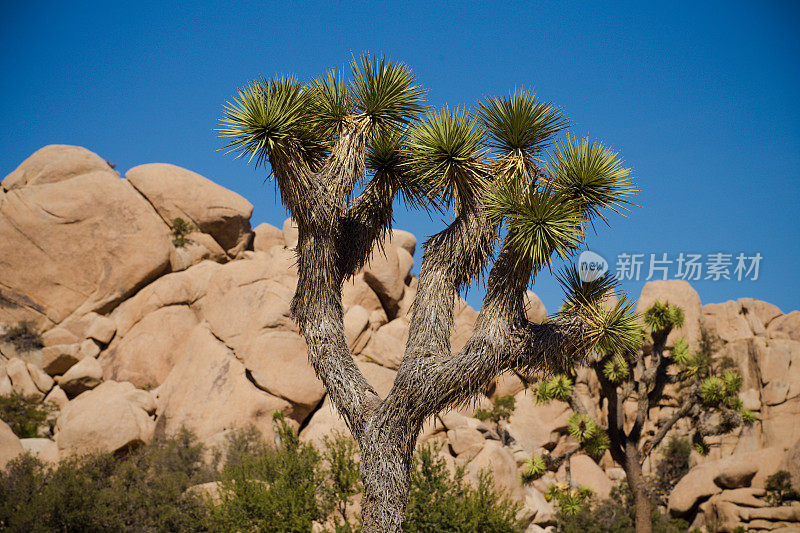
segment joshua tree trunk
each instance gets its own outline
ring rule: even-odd
[[[632,492],[635,510],[635,529],[637,533],[652,533],[652,514],[651,503],[646,484],[639,461],[639,454],[634,443],[626,447],[626,460],[624,464],[624,469],[626,473],[627,482]]]

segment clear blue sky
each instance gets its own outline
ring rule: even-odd
[[[787,312],[800,306],[800,2],[759,0],[748,2],[502,2],[431,2],[313,3],[291,2],[1,2],[0,22],[0,176],[6,175],[39,146],[54,143],[82,145],[115,163],[121,172],[144,162],[169,162],[192,169],[247,197],[255,206],[253,221],[280,225],[286,215],[264,173],[217,151],[223,144],[214,131],[224,102],[242,85],[256,77],[292,72],[303,80],[366,50],[408,63],[427,88],[431,105],[471,106],[486,95],[503,95],[516,86],[532,87],[540,97],[562,106],[573,123],[572,133],[599,139],[619,150],[637,177],[639,207],[626,218],[615,216],[588,243],[615,267],[617,253],[630,252],[648,254],[711,253],[762,254],[759,281],[694,282],[704,304],[749,296],[773,302]],[[444,227],[445,221],[399,210],[395,226],[413,231],[420,240]],[[560,291],[550,276],[542,276],[533,287],[552,312],[560,301]],[[483,290],[477,285],[467,296],[472,305],[479,308]],[[623,285],[637,297],[645,280]]]

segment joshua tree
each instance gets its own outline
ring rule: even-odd
[[[651,532],[651,496],[641,466],[680,419],[690,419],[693,430],[692,438],[696,450],[703,455],[709,451],[704,437],[723,434],[754,420],[754,414],[743,408],[739,393],[742,382],[731,361],[713,359],[712,342],[704,333],[699,350],[692,352],[683,337],[667,347],[667,339],[673,328],[682,326],[685,320],[683,311],[677,306],[657,301],[644,312],[643,321],[651,340],[645,343],[644,329],[637,335],[636,324],[631,322],[633,303],[616,304],[615,309],[626,311],[615,319],[613,311],[606,316],[626,332],[624,336],[617,335],[611,343],[596,344],[594,360],[589,363],[600,385],[600,398],[596,398],[598,407],[607,405],[607,424],[596,418],[583,402],[574,387],[575,371],[557,375],[539,383],[536,392],[537,401],[546,402],[556,399],[568,403],[573,412],[568,420],[568,431],[589,454],[599,459],[607,449],[615,461],[624,469],[635,503],[636,532]],[[648,437],[643,433],[652,408],[660,404],[667,384],[677,384],[678,405],[669,417],[660,419],[654,433]],[[543,474],[545,470],[557,468],[563,462],[568,467],[570,457],[577,449],[555,456],[541,456],[530,458],[523,472],[523,480],[531,480]],[[602,295],[613,288],[613,281],[607,276],[588,283],[581,283],[574,268],[561,282],[570,287],[580,284],[584,291]],[[564,306],[568,309],[583,305],[583,299],[568,298]],[[624,404],[629,401],[635,402],[636,410],[626,415]]]
[[[364,531],[400,532],[407,501],[412,454],[423,422],[445,409],[470,401],[503,371],[553,372],[582,359],[600,339],[610,342],[602,324],[582,308],[560,314],[542,325],[526,321],[523,296],[535,273],[550,267],[553,256],[566,258],[583,245],[586,225],[603,217],[603,211],[624,208],[634,190],[617,154],[596,143],[553,139],[569,125],[559,108],[519,89],[504,98],[488,97],[473,111],[443,109],[425,114],[424,93],[407,66],[364,55],[350,64],[350,81],[334,69],[304,84],[287,77],[256,81],[239,90],[238,97],[226,105],[221,135],[230,139],[229,149],[270,167],[283,201],[299,228],[297,252],[299,279],[291,310],[306,341],[309,360],[361,449]],[[453,222],[426,242],[405,353],[389,395],[381,398],[357,367],[344,336],[341,285],[366,263],[391,226],[393,201],[399,194],[413,207],[452,209]],[[452,355],[450,342],[455,294],[483,273],[495,255],[496,242],[503,233],[504,239],[486,279],[487,292],[471,338],[460,352]]]

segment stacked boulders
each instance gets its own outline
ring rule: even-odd
[[[150,164],[132,168],[122,179],[106,161],[82,147],[47,146],[34,154],[2,181],[0,205],[0,329],[29,321],[41,333],[41,347],[23,351],[0,341],[0,396],[15,393],[53,406],[53,422],[35,439],[17,439],[6,424],[0,424],[0,466],[25,450],[49,461],[95,450],[122,452],[149,442],[156,434],[173,434],[188,427],[205,443],[218,444],[232,429],[253,427],[272,442],[272,412],[282,411],[304,441],[316,443],[333,431],[348,431],[307,360],[305,343],[289,313],[298,277],[294,250],[299,233],[290,218],[280,228],[264,223],[250,231],[251,205],[242,197],[193,172],[172,165]],[[687,324],[672,337],[684,336],[696,349],[706,330],[719,338],[719,351],[737,362],[744,376],[743,402],[761,417],[754,427],[714,441],[710,458],[693,458],[699,469],[727,456],[768,448],[782,451],[800,438],[800,424],[785,423],[800,413],[800,312],[785,314],[772,305],[750,299],[702,306],[698,295],[687,282],[649,282],[641,293],[640,309],[658,299],[682,306]],[[473,405],[438,415],[424,427],[420,443],[435,443],[449,466],[463,467],[470,480],[484,467],[494,474],[496,483],[524,505],[530,532],[553,524],[556,512],[543,496],[548,484],[565,479],[564,468],[524,487],[519,479],[525,460],[546,450],[558,454],[578,447],[567,431],[568,405],[557,401],[536,405],[524,377],[509,373],[498,378]],[[418,281],[414,273],[415,236],[395,229],[376,246],[367,265],[342,286],[345,335],[359,367],[380,394],[388,394],[403,356]],[[745,483],[747,476],[729,465],[727,478],[692,472],[707,490],[685,497],[690,502],[671,506],[675,513],[693,520],[728,513],[731,501],[743,509],[759,497],[761,470]],[[571,460],[571,478],[605,497],[624,476],[608,455],[599,461],[576,453]],[[459,297],[454,300],[453,352],[460,350],[471,336],[478,313]],[[508,422],[488,423],[473,418],[477,407],[489,407],[491,398],[510,394],[516,398],[516,409]],[[599,387],[591,372],[581,371],[575,388],[602,419],[602,406],[588,400]],[[537,323],[546,319],[548,313],[536,294],[526,293],[526,316]],[[676,406],[670,392],[654,410],[648,432]],[[737,511],[742,521],[755,528],[761,515]]]

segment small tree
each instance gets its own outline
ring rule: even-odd
[[[682,326],[685,320],[683,311],[677,306],[658,301],[645,311],[643,321],[651,341],[644,344],[644,331],[637,323],[632,304],[622,299],[600,319],[608,330],[617,332],[612,342],[597,344],[595,358],[590,364],[600,385],[599,407],[607,406],[607,423],[593,415],[580,398],[574,386],[576,375],[574,371],[558,375],[537,384],[536,399],[540,402],[559,400],[567,402],[573,411],[568,420],[568,431],[588,454],[598,459],[608,450],[613,458],[625,471],[635,506],[636,532],[652,532],[651,493],[642,471],[642,464],[680,419],[689,419],[693,428],[692,439],[695,449],[702,454],[709,452],[704,437],[723,434],[754,420],[754,415],[743,407],[738,395],[741,388],[741,376],[725,361],[716,361],[711,353],[712,343],[705,335],[700,350],[693,353],[684,338],[667,347],[667,339],[673,328]],[[561,282],[576,289],[572,293],[584,295],[576,299],[568,299],[564,307],[588,306],[614,287],[609,275],[588,283],[581,282],[573,268]],[[659,425],[653,435],[645,438],[643,431],[649,419],[651,409],[660,404],[667,384],[677,385],[679,405],[669,417],[658,421]],[[565,461],[567,466],[573,450],[560,455],[532,458],[522,475],[534,480],[548,468],[556,468]],[[628,400],[636,403],[636,411],[626,416],[624,405]]]
[[[560,109],[521,89],[504,98],[487,97],[474,111],[441,109],[425,115],[424,92],[407,66],[365,56],[352,60],[350,81],[333,69],[303,85],[288,76],[254,82],[240,90],[237,98],[226,106],[221,135],[231,140],[228,147],[258,164],[269,164],[280,194],[298,228],[297,260],[299,279],[290,310],[306,340],[309,360],[360,447],[364,528],[368,532],[400,532],[408,495],[413,452],[424,421],[446,409],[470,401],[502,372],[556,371],[569,362],[579,361],[601,337],[596,321],[579,307],[542,324],[532,324],[525,318],[524,295],[533,275],[550,266],[553,255],[564,259],[584,245],[585,229],[606,210],[624,207],[634,190],[618,156],[598,143],[570,139],[554,144],[554,137],[569,125]],[[409,339],[391,392],[383,399],[360,371],[348,347],[343,328],[342,284],[362,267],[391,227],[394,197],[401,196],[413,207],[452,209],[454,221],[426,242],[410,324]],[[491,262],[501,232],[506,236],[486,279],[487,291],[472,337],[458,354],[450,353],[454,295],[481,274]]]

